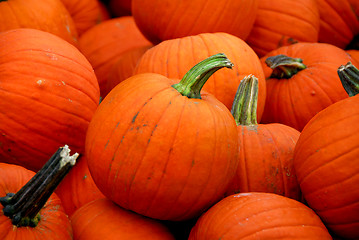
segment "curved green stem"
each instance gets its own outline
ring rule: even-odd
[[[285,55],[275,55],[277,56],[268,57],[265,61],[268,67],[272,68],[273,70],[272,74],[271,74],[270,78],[276,78],[280,79],[285,78],[287,79],[290,78],[298,72],[306,68],[306,65],[304,65],[302,59],[298,58],[292,58]]]
[[[223,53],[219,53],[208,58],[200,62],[188,71],[179,83],[171,85],[184,96],[186,96],[189,98],[195,98],[200,99],[201,97],[200,92],[202,88],[206,82],[209,78],[211,76],[218,70],[224,67],[231,68],[233,67],[233,63],[231,63],[229,59]]]
[[[346,65],[342,65],[338,68],[337,72],[344,88],[350,97],[353,96],[357,95],[359,92],[359,70],[350,62],[349,61]]]
[[[257,125],[257,113],[258,91],[258,80],[254,75],[249,75],[244,78],[240,83],[235,96],[232,107],[231,112],[238,126],[239,125],[244,125],[248,126],[253,125]]]
[[[12,193],[8,193],[5,197],[0,197],[0,203],[4,206],[3,211],[4,215],[8,216],[12,220],[12,224],[21,227],[29,226],[30,227],[36,227],[41,218],[39,213],[51,195],[62,180],[74,165],[79,154],[77,152],[71,156],[69,155],[70,150],[66,144],[64,147],[59,148],[56,152],[47,162],[16,194]]]

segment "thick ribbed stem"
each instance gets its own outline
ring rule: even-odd
[[[272,74],[271,74],[270,78],[276,78],[280,79],[285,78],[290,78],[298,72],[306,68],[306,65],[304,65],[302,59],[298,58],[292,58],[285,55],[275,55],[277,56],[268,57],[265,61],[268,67],[272,68],[273,70]]]
[[[350,62],[349,62],[345,65],[341,65],[338,69],[338,74],[342,84],[345,90],[351,98],[352,95],[353,96],[357,95],[359,92],[359,70]]]
[[[3,213],[11,219],[13,224],[19,227],[26,227],[24,226],[36,227],[38,222],[40,221],[40,215],[39,213],[51,195],[62,180],[74,165],[79,154],[77,152],[71,156],[69,155],[70,150],[66,144],[64,147],[59,148],[56,152],[40,170],[15,194],[13,193],[9,193],[4,197],[0,197],[0,203],[4,206]]]
[[[253,125],[257,125],[257,113],[258,91],[258,80],[254,75],[249,75],[244,78],[240,83],[235,96],[232,107],[231,112],[238,126],[239,125],[244,125],[248,126]]]
[[[219,53],[208,58],[202,61],[197,64],[187,72],[180,82],[172,86],[184,96],[186,96],[189,98],[195,98],[200,99],[201,97],[200,92],[203,86],[209,78],[211,76],[218,70],[224,67],[231,68],[234,66],[227,57],[223,53]]]

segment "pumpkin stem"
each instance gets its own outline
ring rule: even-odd
[[[257,125],[257,112],[258,90],[258,80],[254,75],[249,75],[244,78],[240,83],[235,96],[232,107],[231,112],[238,126],[239,125],[244,125],[248,126],[253,125]]]
[[[359,92],[359,70],[350,62],[349,61],[346,65],[342,65],[339,67],[337,72],[344,88],[350,97],[357,95]]]
[[[219,53],[208,58],[202,61],[197,64],[187,72],[179,83],[173,85],[171,86],[180,92],[183,96],[187,96],[189,98],[194,98],[201,99],[200,92],[203,86],[209,78],[213,74],[218,70],[224,67],[232,69],[233,65],[227,57],[223,53]]]
[[[39,212],[43,207],[51,195],[59,184],[69,171],[75,164],[76,160],[79,155],[77,152],[71,156],[69,155],[70,150],[66,144],[64,147],[60,147],[56,152],[38,172],[15,194],[13,193],[9,193],[4,197],[0,197],[0,203],[4,206],[3,211],[4,215],[8,216],[12,220],[12,224],[18,227],[23,227],[27,226],[35,228],[40,220],[40,216]]]
[[[276,78],[280,79],[284,78],[288,79],[290,78],[298,72],[306,68],[306,67],[307,66],[302,63],[302,59],[298,58],[292,58],[282,54],[280,55],[273,56],[266,58],[265,62],[269,68],[270,67],[273,71],[270,77],[271,78]]]

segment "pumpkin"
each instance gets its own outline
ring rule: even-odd
[[[101,0],[61,0],[64,5],[70,14],[74,22],[78,35],[82,35],[85,31],[104,20],[105,15],[102,14],[102,10],[99,2]]]
[[[351,49],[350,50],[346,50],[346,52],[355,60],[352,60],[356,63],[355,64],[359,66],[359,50]]]
[[[359,34],[359,5],[357,0],[344,0],[340,1],[334,0],[317,0],[320,16],[320,21],[319,42],[328,43],[344,49],[352,40],[355,35]]]
[[[79,49],[89,61],[94,69],[98,80],[102,97],[106,97],[103,92],[106,86],[106,82],[111,68],[121,54],[127,51],[135,48],[149,45],[150,43],[142,34],[137,27],[132,16],[124,16],[126,17],[113,18],[102,22],[93,27],[80,36],[79,43]]]
[[[137,25],[143,34],[155,45],[165,40],[178,38],[205,33],[225,32],[236,36],[244,40],[247,38],[253,26],[258,8],[258,0],[247,1],[245,0],[229,0],[225,1],[207,0],[159,0],[155,1],[151,0],[132,0],[132,13]]]
[[[117,60],[113,65],[110,70],[108,78],[106,82],[106,87],[104,88],[103,95],[106,96],[110,90],[111,90],[118,84],[128,78],[132,76],[137,63],[144,53],[154,45],[146,45],[148,46],[143,46],[136,48],[131,49],[119,55],[118,59]]]
[[[70,222],[62,206],[59,198],[53,192],[56,187],[66,174],[71,170],[72,166],[76,163],[77,153],[70,156],[70,148],[66,145],[57,150],[39,172],[35,173],[20,166],[6,163],[0,163],[0,220],[1,224],[0,229],[0,239],[47,239],[72,240],[72,230]]]
[[[72,44],[78,47],[78,34],[75,25],[71,16],[66,8],[60,0],[48,0],[40,3],[36,0],[0,0],[0,32],[6,31],[19,28],[32,28],[48,32],[62,38]]]
[[[271,123],[273,124],[257,124],[257,118],[258,80],[254,75],[249,75],[242,80],[238,88],[231,111],[237,124],[239,148],[239,163],[236,174],[227,190],[226,195],[229,195],[241,192],[266,192],[278,194],[298,200],[300,200],[300,191],[293,168],[293,154],[295,146],[300,133],[295,129],[283,124]]]
[[[237,166],[238,145],[236,124],[229,110],[212,95],[200,90],[207,79],[217,70],[224,67],[232,67],[232,63],[222,54],[216,54],[195,65],[180,81],[169,79],[163,75],[152,73],[136,74],[119,84],[103,99],[90,123],[87,134],[85,151],[91,175],[101,192],[108,198],[124,208],[149,217],[162,220],[186,220],[197,216],[205,209],[220,199],[223,195],[230,181],[233,177]]]
[[[135,74],[149,72],[158,73],[171,78],[181,79],[190,68],[198,62],[216,53],[221,52],[225,53],[234,65],[232,70],[226,69],[215,74],[204,86],[204,90],[212,94],[230,109],[232,105],[235,94],[241,80],[247,75],[251,74],[256,75],[259,81],[258,114],[258,121],[260,121],[264,107],[266,90],[266,85],[264,77],[263,70],[258,57],[248,44],[239,38],[230,34],[224,33],[205,33],[197,35],[169,40],[163,42],[153,47],[144,53],[139,61],[134,71]]]
[[[89,171],[86,156],[82,155],[82,157],[78,160],[76,164],[73,168],[62,181],[59,185],[55,191],[57,195],[61,200],[62,205],[67,215],[70,216],[79,208],[87,203],[100,198],[104,198],[104,196],[99,190],[95,184]]]
[[[2,99],[0,106],[0,162],[19,164],[33,171],[39,170],[58,147],[67,143],[75,151],[80,153],[84,152],[85,137],[88,125],[99,103],[99,89],[96,77],[90,64],[77,48],[55,35],[35,29],[16,29],[0,33],[0,87]]]
[[[267,97],[261,123],[281,123],[292,127],[301,131],[308,121],[318,112],[332,104],[347,97],[347,95],[340,82],[340,80],[336,72],[338,67],[344,63],[353,60],[344,50],[329,44],[321,43],[298,43],[296,44],[282,47],[269,53],[261,59],[262,64],[266,78]]]
[[[338,73],[350,97],[337,102],[326,108],[313,117],[303,130],[298,140],[294,154],[294,165],[296,174],[304,197],[310,207],[318,214],[329,229],[340,237],[347,239],[359,239],[359,191],[358,187],[359,183],[359,161],[358,157],[359,141],[359,129],[356,123],[359,119],[359,99],[357,94],[359,91],[359,70],[355,68],[352,64],[348,64],[339,68]]]
[[[121,208],[110,200],[105,198],[92,201],[80,208],[72,215],[71,220],[74,236],[74,240],[94,240],[103,239],[110,240],[123,239],[140,240],[145,239],[152,240],[174,240],[175,238],[165,226],[160,222]]]
[[[271,193],[254,193],[243,193],[231,195],[223,199],[212,207],[200,217],[196,224],[192,229],[188,240],[198,240],[217,239],[226,240],[239,239],[252,240],[259,239],[263,240],[270,239],[310,239],[317,240],[332,239],[326,228],[318,216],[312,210],[302,203],[286,197]]]
[[[299,1],[285,0],[278,0],[274,2],[270,0],[259,0],[258,11],[253,27],[246,41],[260,57],[264,56],[265,54],[282,46],[290,45],[299,42],[318,42],[320,19],[316,0],[303,0]]]

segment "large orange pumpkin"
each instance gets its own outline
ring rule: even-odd
[[[358,156],[359,150],[359,114],[359,72],[353,65],[349,64],[339,68],[339,73],[346,89],[351,97],[342,100],[335,103],[323,110],[313,117],[311,121],[305,126],[299,138],[295,149],[294,158],[294,165],[298,180],[304,197],[308,204],[322,219],[328,228],[340,237],[347,239],[359,239],[359,160]]]
[[[57,240],[72,240],[72,228],[69,220],[61,204],[60,200],[53,191],[76,162],[77,153],[70,156],[70,149],[66,145],[57,150],[39,172],[35,173],[20,166],[11,164],[0,163],[0,238],[4,240],[13,239],[44,240],[52,239]]]
[[[305,205],[295,200],[271,193],[241,193],[229,196],[217,203],[201,216],[192,230],[188,239],[191,240],[207,240],[211,239],[232,240],[254,240],[285,239],[328,240],[332,239],[326,228],[318,216],[309,208]]]
[[[252,29],[246,41],[260,57],[269,52],[282,46],[293,44],[299,41],[304,42],[318,42],[320,19],[316,0],[303,0],[299,1],[285,0],[278,0],[274,1],[270,0],[258,0],[259,3],[257,15]]]
[[[258,122],[262,115],[264,107],[266,91],[266,83],[264,77],[263,70],[258,57],[248,44],[239,38],[230,34],[224,33],[205,33],[197,35],[169,40],[163,42],[149,49],[140,59],[134,71],[135,74],[149,72],[158,73],[171,78],[181,79],[190,68],[198,62],[210,56],[219,52],[225,53],[234,65],[232,70],[225,69],[215,74],[204,86],[204,90],[212,94],[230,109],[232,105],[234,97],[240,82],[246,75],[253,74],[258,78],[259,82],[258,113]]]
[[[105,196],[124,208],[152,218],[164,220],[184,220],[197,216],[205,209],[220,199],[234,175],[237,166],[238,144],[236,124],[229,110],[212,95],[204,91],[200,92],[203,85],[213,72],[223,67],[231,67],[232,63],[221,53],[205,60],[191,69],[181,81],[171,80],[159,74],[150,73],[134,75],[118,85],[104,98],[90,123],[86,140],[86,155],[91,174],[96,184]]]
[[[85,136],[88,125],[99,103],[99,89],[96,77],[90,64],[77,48],[55,35],[35,29],[18,29],[0,33],[0,88],[2,99],[0,103],[0,161],[22,165],[37,172],[59,146],[67,144],[75,151],[82,153],[84,148]]]
[[[78,45],[78,34],[72,18],[69,12],[60,0],[48,0],[40,2],[36,0],[0,0],[0,32],[18,28],[32,28],[52,33],[64,39],[70,43],[76,46]]]
[[[269,53],[261,59],[266,78],[267,98],[262,119],[262,123],[281,123],[292,127],[301,131],[307,122],[318,112],[332,104],[347,97],[347,95],[341,84],[338,76],[336,73],[339,66],[347,62],[353,60],[344,50],[329,44],[321,43],[298,43],[296,44],[282,47]]]
[[[202,33],[226,32],[245,40],[251,30],[256,16],[258,5],[258,0],[228,0],[224,1],[210,0],[132,0],[132,14],[140,30],[154,45],[166,40],[194,35]]]
[[[300,133],[295,129],[285,125],[276,123],[268,124],[257,124],[257,118],[258,80],[255,76],[251,75],[242,79],[235,97],[231,111],[237,124],[239,144],[239,162],[236,174],[227,190],[226,195],[242,192],[266,192],[279,194],[297,200],[301,199],[299,186],[294,172],[293,161],[293,154],[296,143]]]

